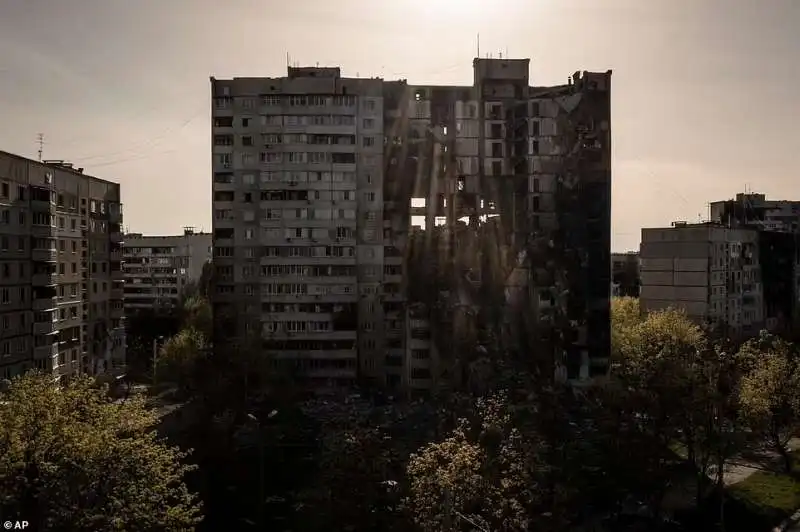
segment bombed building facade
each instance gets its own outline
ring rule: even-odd
[[[611,180],[610,73],[576,72],[565,85],[547,87],[530,86],[528,59],[474,59],[472,86],[428,86],[378,79],[342,78],[338,68],[293,68],[285,78],[212,79],[214,240],[216,283],[213,299],[216,321],[226,315],[226,335],[259,335],[263,348],[293,367],[316,388],[335,389],[361,382],[391,389],[422,392],[454,384],[463,374],[464,353],[493,340],[503,350],[549,362],[554,375],[583,381],[607,373],[609,349],[610,223]]]

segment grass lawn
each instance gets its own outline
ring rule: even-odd
[[[764,520],[772,525],[778,524],[781,520],[787,517],[800,507],[800,476],[797,471],[792,475],[783,473],[764,471],[757,471],[742,481],[733,485],[728,488],[728,495],[740,503],[750,511],[764,517]]]

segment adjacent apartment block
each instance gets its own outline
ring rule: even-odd
[[[38,162],[0,151],[0,377],[10,378],[32,368],[50,372],[59,378],[84,373],[97,374],[123,372],[125,363],[125,338],[123,318],[122,235],[121,231],[122,213],[119,184],[85,175],[82,170],[62,161]]]
[[[765,194],[749,193],[738,193],[734,199],[710,203],[710,220],[725,225],[734,227],[743,226],[753,227],[767,231],[800,233],[800,201],[784,200],[767,200]]]
[[[126,233],[123,248],[125,287],[124,296],[125,313],[129,316],[142,309],[177,308],[187,285],[200,279],[205,264],[211,260],[212,248],[212,233],[195,232],[193,227],[185,227],[182,235],[166,236],[148,236],[137,233]]]
[[[796,306],[791,282],[795,274],[793,263],[797,248],[793,235],[768,231],[760,231],[751,227],[729,227],[714,223],[694,224],[675,222],[671,228],[642,229],[641,250],[641,305],[644,311],[658,310],[670,307],[683,309],[690,317],[701,323],[724,325],[733,336],[747,336],[755,334],[764,327],[774,329],[791,325]]]
[[[264,350],[285,362],[316,388],[341,388],[361,380],[392,389],[429,390],[454,376],[452,337],[433,309],[440,294],[457,294],[467,307],[479,300],[483,278],[507,276],[518,265],[524,264],[542,323],[568,324],[575,329],[552,356],[571,379],[606,373],[609,349],[610,219],[610,73],[577,72],[566,84],[550,87],[529,86],[529,60],[475,59],[473,84],[465,86],[410,85],[407,81],[342,77],[339,68],[289,67],[287,77],[211,79],[215,290],[213,301],[218,334],[237,339],[260,337]],[[437,264],[468,286],[427,289],[425,269],[409,272],[411,255],[423,266]],[[449,267],[457,256],[472,263],[457,273]],[[494,247],[473,253],[469,247],[487,241]]]
[[[619,297],[638,297],[640,289],[640,261],[638,252],[628,252],[624,253],[612,253],[612,295]]]

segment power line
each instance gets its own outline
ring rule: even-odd
[[[145,159],[157,154],[165,154],[177,151],[176,149],[155,153],[148,153],[148,149],[157,148],[161,141],[169,136],[179,133],[198,117],[205,109],[206,105],[204,101],[202,108],[190,118],[186,120],[175,130],[176,126],[172,126],[168,131],[148,142],[146,145],[140,146],[140,152],[129,156],[102,162],[95,164],[85,162],[87,158],[75,159],[82,164],[96,168],[118,165],[128,162]],[[125,153],[132,150],[126,150],[121,152],[113,152],[104,157],[108,157],[117,153]],[[99,158],[104,156],[95,156]]]
[[[203,101],[198,110],[193,113],[190,117],[178,125],[173,124],[164,129],[159,135],[141,142],[123,150],[118,150],[113,152],[96,154],[83,157],[72,158],[73,160],[85,165],[89,161],[93,159],[104,158],[126,154],[143,149],[147,149],[152,147],[159,141],[164,139],[176,132],[175,129],[181,130],[200,115],[203,111],[207,109],[208,103],[204,96]]]

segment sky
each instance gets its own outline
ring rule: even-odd
[[[341,66],[344,76],[379,76],[422,84],[472,84],[471,66],[479,33],[481,52],[531,58],[531,81],[535,85],[562,84],[576,70],[612,71],[613,204],[612,246],[615,251],[638,249],[641,227],[665,226],[675,220],[695,221],[708,217],[708,203],[748,190],[783,199],[800,199],[800,0],[392,0],[293,0],[0,0],[0,149],[36,159],[39,133],[44,135],[44,159],[67,159],[85,168],[86,173],[121,183],[127,230],[155,234],[176,234],[186,225],[211,230],[210,76],[285,76],[287,54],[302,65]]]

